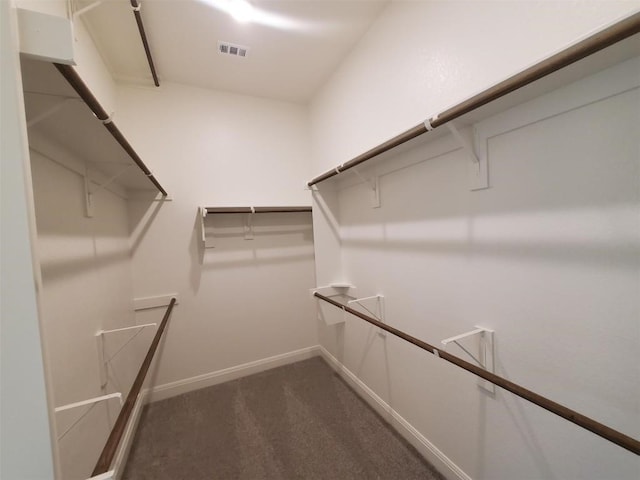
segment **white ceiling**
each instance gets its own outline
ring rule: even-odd
[[[228,14],[211,6],[206,0],[143,0],[141,12],[160,82],[168,81],[256,96],[300,102],[307,102],[324,83],[378,16],[390,0],[249,0],[254,7],[275,16],[287,24],[280,27],[254,23],[239,23]],[[152,84],[151,76],[130,4],[129,0],[109,0],[85,14],[83,18],[115,79],[119,81]],[[249,56],[242,58],[219,54],[217,48],[218,40],[250,47]]]

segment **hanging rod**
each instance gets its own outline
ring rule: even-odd
[[[421,123],[350,160],[316,177],[306,184],[310,187],[382,154],[446,123],[456,119],[491,102],[576,62],[590,55],[640,32],[640,11],[623,20],[585,39],[513,76]]]
[[[482,368],[453,355],[441,349],[435,347],[406,333],[316,292],[314,296],[370,323],[428,352],[496,385],[563,418],[598,435],[603,438],[618,445],[640,456],[640,441],[626,435],[575,411],[538,394],[504,378],[487,371]]]
[[[312,210],[311,206],[264,206],[262,207],[205,207],[206,213],[209,214],[223,214],[246,213],[284,213],[307,212],[311,212]]]
[[[99,458],[91,475],[93,477],[108,472],[110,467],[136,402],[157,348],[176,301],[173,297],[169,304],[159,327],[149,348],[146,356],[140,368],[129,393],[112,429]]]
[[[87,86],[81,78],[73,66],[56,63],[53,64],[89,107],[96,117],[102,122],[105,127],[131,158],[161,193],[165,198],[168,194],[160,184],[124,136]]]
[[[145,52],[146,56],[153,79],[155,86],[158,87],[160,86],[159,81],[154,64],[151,54],[150,48],[147,37],[145,31],[143,21],[140,13],[141,5],[138,0],[130,0],[131,5],[136,21]]]

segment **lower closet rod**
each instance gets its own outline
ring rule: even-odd
[[[161,323],[157,330],[146,356],[140,368],[129,393],[112,429],[102,452],[98,460],[92,473],[92,477],[108,472],[134,407],[157,348],[176,301],[173,297],[168,306]]]
[[[316,292],[315,297],[327,302],[384,330],[410,343],[466,370],[514,394],[539,406],[618,445],[640,456],[640,445],[639,441],[592,419],[495,374],[489,372],[473,364],[463,360],[443,350],[437,348],[404,332],[379,321],[371,317]]]

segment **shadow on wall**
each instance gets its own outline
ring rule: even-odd
[[[384,238],[377,239],[365,238],[352,238],[343,241],[343,245],[347,247],[378,251],[401,252],[439,255],[505,258],[535,262],[545,261],[552,263],[564,263],[581,265],[590,264],[597,266],[615,267],[620,269],[637,270],[640,256],[640,249],[637,245],[623,244],[613,246],[602,244],[577,242],[573,243],[507,240],[483,241],[475,240],[471,242],[464,239],[441,240],[417,239],[405,239],[391,240]]]
[[[206,249],[202,240],[201,221],[198,213],[195,217],[190,249],[192,259],[191,282],[194,291],[198,290],[203,269],[213,269],[245,267],[264,265],[274,265],[313,260],[313,232],[310,213],[304,213],[219,214],[210,214],[205,220],[204,227],[208,245]]]
[[[96,250],[92,255],[83,257],[69,258],[48,259],[41,261],[41,269],[43,282],[47,283],[55,280],[59,280],[76,277],[83,274],[88,274],[93,271],[99,271],[111,265],[118,264],[122,262],[126,262],[129,258],[129,252],[126,250],[122,250],[105,253],[100,253]]]
[[[131,237],[131,255],[135,254],[139,247],[145,237],[163,205],[170,200],[161,197],[154,192],[152,192],[146,195],[138,196],[133,200],[129,202],[129,217]]]
[[[526,452],[535,460],[536,467],[543,473],[543,478],[551,480],[555,480],[559,477],[554,474],[544,449],[540,440],[538,432],[532,423],[527,413],[525,412],[524,405],[529,405],[527,401],[510,394],[500,389],[496,389],[496,395],[501,396],[505,411],[508,415],[518,434],[522,443],[527,446]],[[497,371],[501,372],[501,376],[508,379],[511,378],[508,372],[505,368],[505,364],[501,360],[499,355],[496,356]],[[478,443],[484,450],[485,446],[485,438],[481,429],[478,430]],[[483,412],[480,418],[482,423],[486,422],[486,412],[479,410],[479,412]],[[483,394],[483,400],[487,397]],[[483,407],[487,405],[483,402]]]
[[[629,127],[607,132],[608,143],[603,147],[602,140],[584,136],[599,113],[622,109],[621,102],[634,100],[621,95],[581,109],[543,121],[486,138],[491,183],[488,190],[471,191],[467,182],[467,157],[459,150],[432,156],[428,145],[422,145],[393,159],[397,166],[380,174],[381,208],[371,208],[367,191],[359,185],[344,186],[328,196],[335,195],[340,201],[325,202],[326,218],[340,219],[340,226],[330,224],[331,230],[338,233],[342,245],[350,249],[383,253],[405,252],[428,255],[442,255],[558,263],[636,270],[639,265],[640,249],[629,213],[638,208],[637,178],[638,166],[633,147],[629,145]],[[610,145],[616,145],[616,150],[609,154]],[[404,164],[411,158],[410,167]]]

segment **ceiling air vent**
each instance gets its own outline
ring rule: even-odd
[[[248,47],[230,43],[226,42],[218,41],[218,52],[221,54],[242,57],[247,57],[249,49]]]

